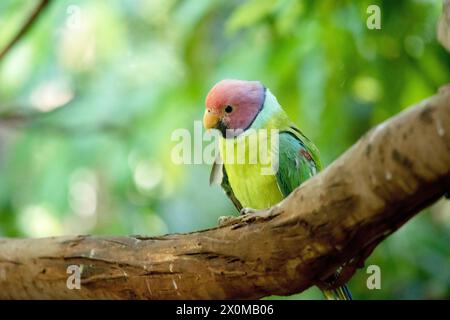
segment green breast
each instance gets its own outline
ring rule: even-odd
[[[228,176],[229,182],[234,194],[243,206],[256,209],[264,209],[273,206],[282,200],[283,196],[279,189],[276,177],[272,169],[270,137],[266,138],[262,138],[255,133],[232,140],[221,140],[221,154],[224,161],[224,165]],[[265,143],[267,147],[267,152],[263,152],[259,147],[261,143]]]

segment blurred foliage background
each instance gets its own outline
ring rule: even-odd
[[[209,165],[175,165],[171,160],[171,133],[179,127],[193,131],[194,121],[202,118],[205,94],[216,81],[225,78],[258,79],[271,89],[292,118],[319,147],[324,164],[329,164],[370,128],[412,104],[435,93],[440,85],[449,82],[450,57],[436,41],[436,27],[442,4],[440,0],[371,1],[221,0],[209,1],[187,0],[123,0],[105,1],[62,0],[53,2],[16,46],[0,62],[0,237],[37,237],[68,234],[160,235],[166,233],[191,231],[214,226],[219,216],[234,213],[234,209],[220,189],[208,186]],[[367,290],[367,275],[363,268],[349,283],[356,299],[387,299],[450,298],[450,203],[443,200],[412,220],[378,247],[366,263],[379,265],[382,273],[382,290]],[[0,48],[5,47],[38,1],[3,0],[0,4]],[[367,8],[372,3],[381,7],[381,31],[366,28]],[[292,298],[321,298],[319,291],[313,288]]]

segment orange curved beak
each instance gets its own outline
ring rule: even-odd
[[[211,129],[216,127],[218,123],[219,119],[219,116],[216,114],[208,110],[205,110],[204,116],[203,118],[203,122],[205,129]]]

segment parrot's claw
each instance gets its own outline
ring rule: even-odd
[[[228,224],[234,219],[237,217],[234,216],[220,216],[218,219],[218,225],[220,226],[224,226]]]
[[[281,213],[280,211],[272,212],[272,210],[259,210],[251,208],[244,208],[240,210],[240,216],[220,216],[218,219],[218,223],[220,227],[235,225],[246,224],[259,220],[271,219],[273,217],[277,216]]]
[[[255,213],[259,211],[259,210],[251,208],[250,208],[246,207],[248,208],[243,208],[240,210],[240,214],[243,215]]]

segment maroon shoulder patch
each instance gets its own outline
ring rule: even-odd
[[[299,154],[301,155],[309,161],[313,160],[312,159],[312,157],[308,151],[302,148],[299,150]]]

